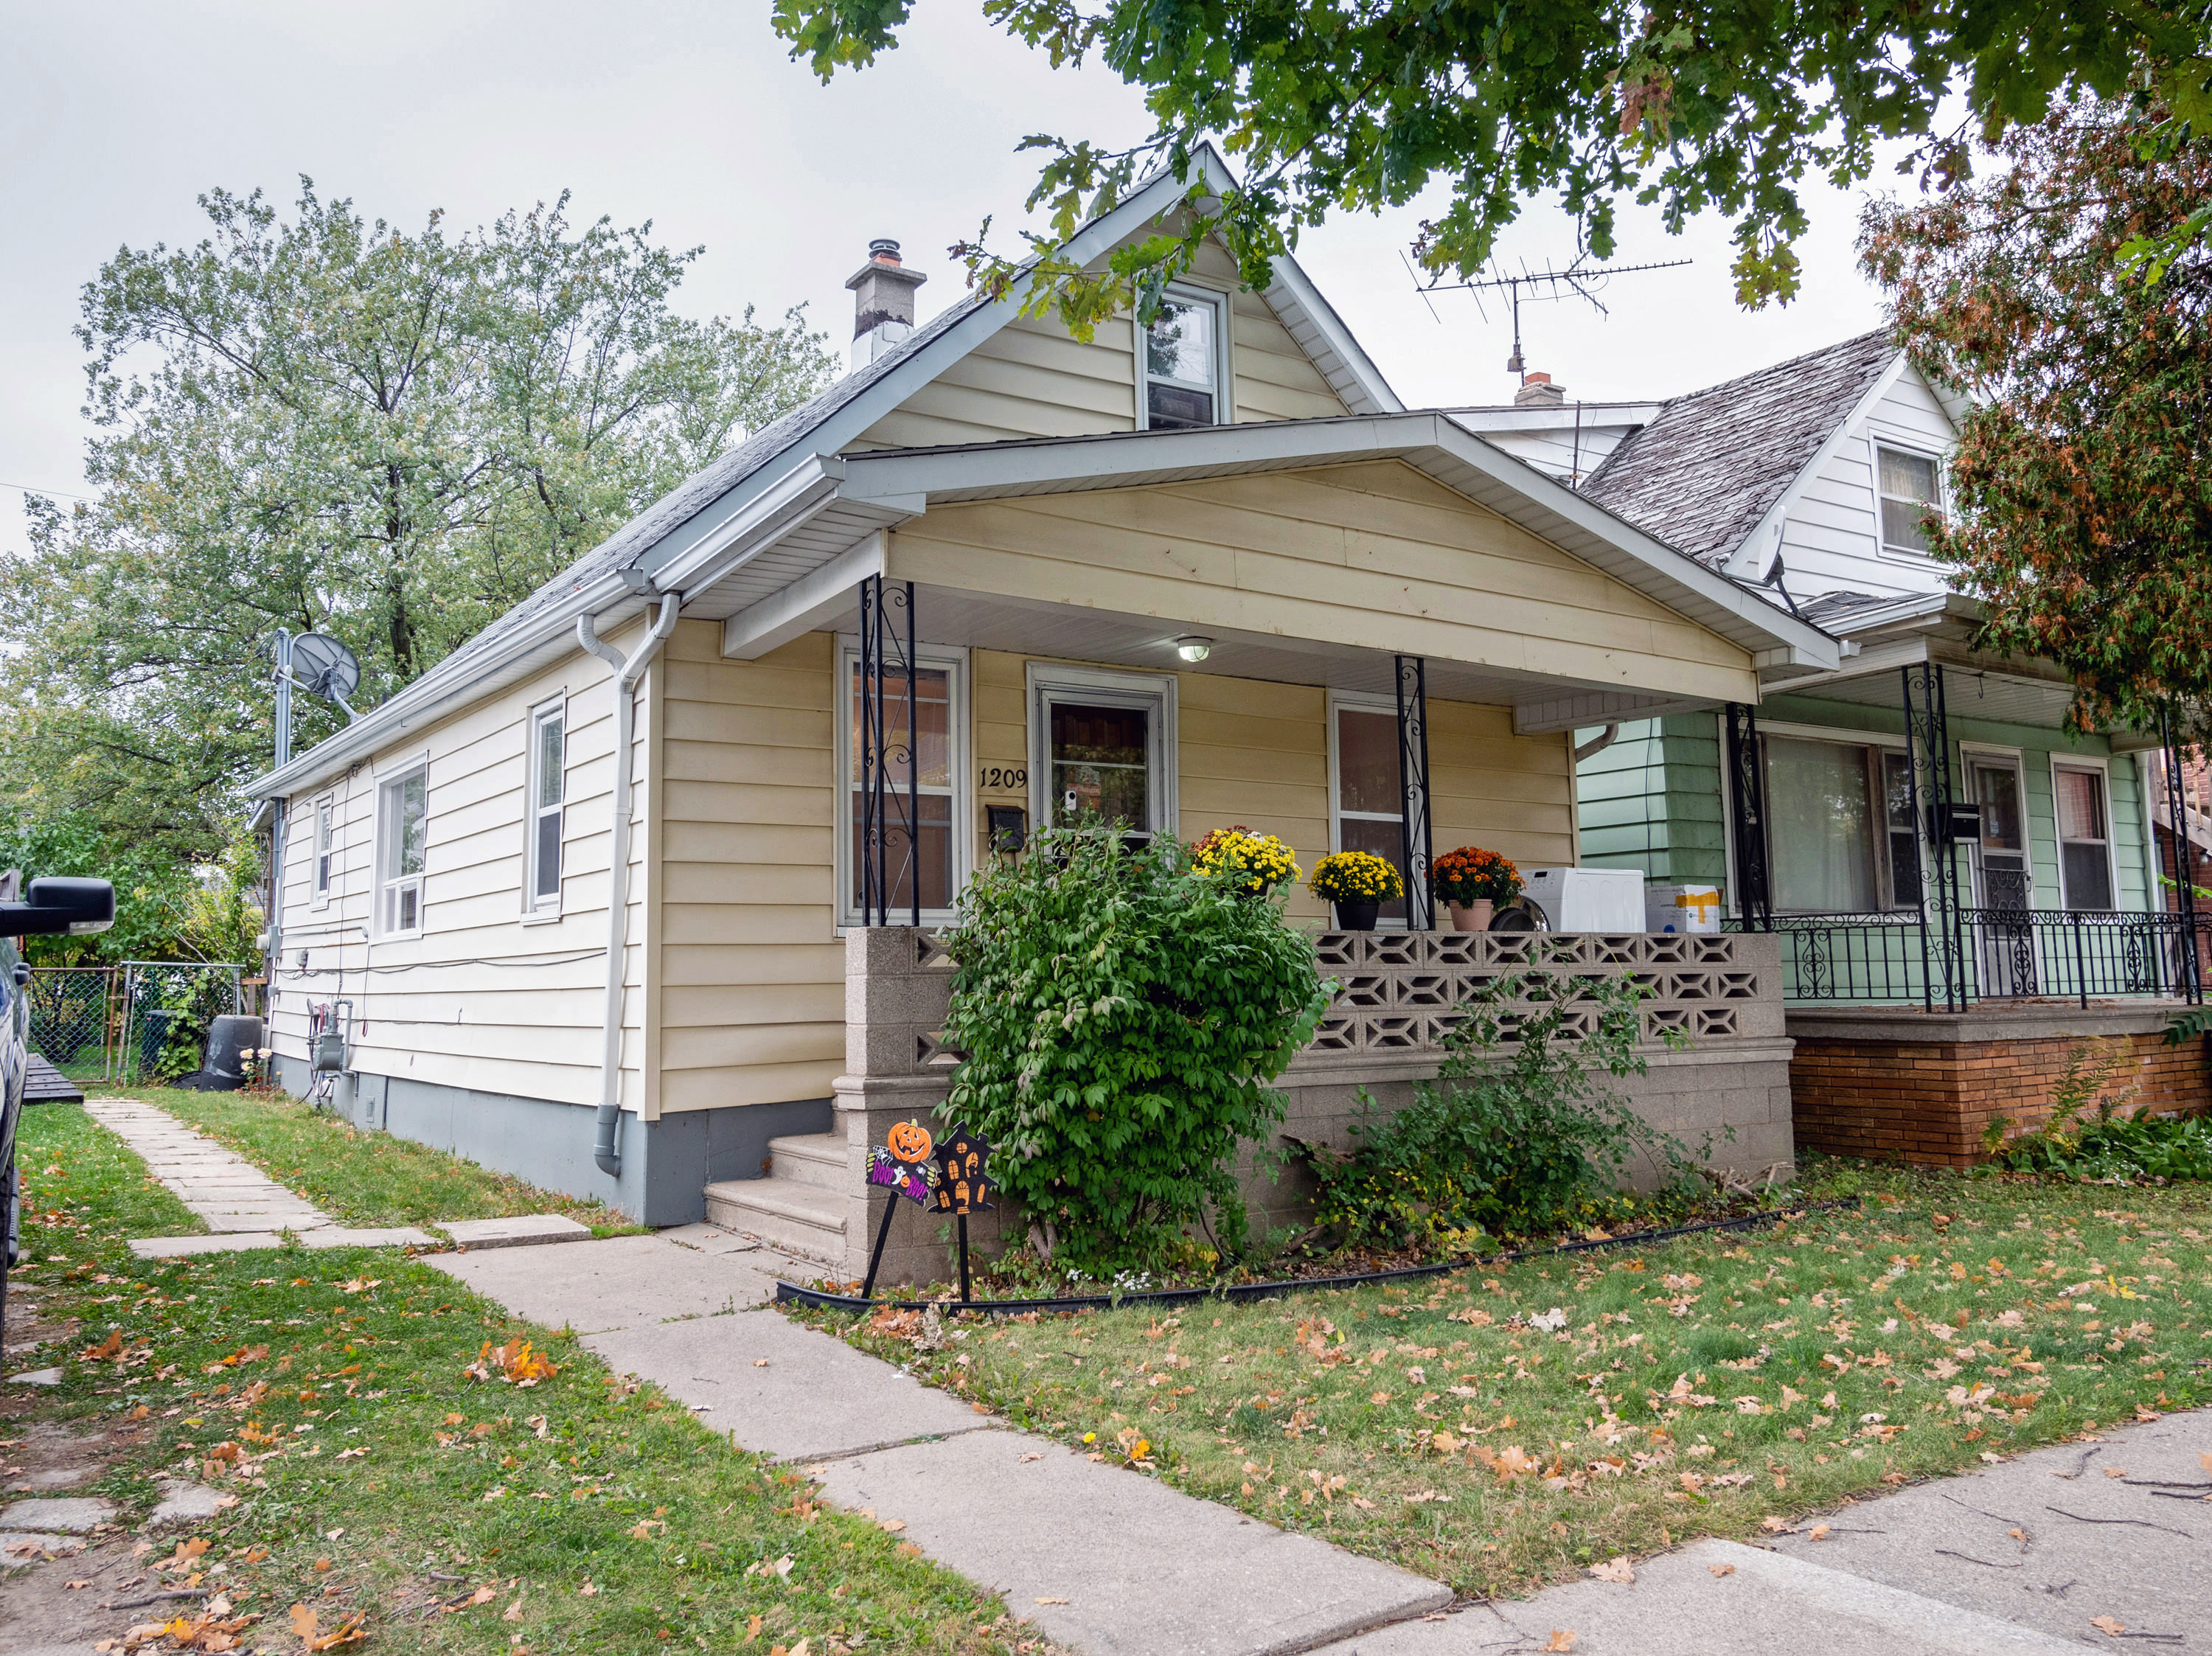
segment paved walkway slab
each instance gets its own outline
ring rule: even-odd
[[[1443,1585],[1182,1493],[1152,1479],[1093,1462],[1048,1440],[1000,1429],[888,1450],[830,1464],[819,1473],[826,1493],[840,1504],[905,1521],[905,1534],[935,1558],[979,1583],[1003,1591],[1016,1614],[1033,1617],[1052,1638],[1088,1653],[1129,1653],[1131,1656],[1264,1656],[1310,1649],[1315,1644],[1380,1622],[1440,1608],[1454,1597]]]
[[[1758,1656],[1795,1651],[1808,1656],[2079,1656],[2083,1646],[1798,1559],[1724,1541],[1707,1540],[1638,1565],[1632,1586],[1592,1580],[1547,1590],[1531,1599],[1471,1606],[1440,1621],[1413,1621],[1328,1647],[1315,1656],[1489,1656],[1499,1651],[1534,1652],[1551,1646],[1553,1631],[1572,1632],[1574,1656]]]
[[[586,1334],[644,1327],[680,1318],[713,1316],[757,1305],[773,1297],[775,1278],[749,1263],[750,1255],[713,1255],[670,1243],[655,1235],[635,1235],[533,1248],[516,1247],[434,1256],[427,1262],[531,1320]]]
[[[148,1164],[149,1170],[216,1233],[305,1232],[333,1225],[334,1220],[311,1204],[261,1173],[259,1169],[154,1106],[135,1100],[109,1096],[89,1098],[84,1107],[88,1115],[118,1136]]]
[[[441,1221],[438,1226],[453,1242],[471,1249],[534,1245],[554,1242],[589,1240],[591,1228],[565,1216],[549,1214],[493,1218]]]
[[[676,1398],[701,1410],[702,1422],[725,1434],[734,1430],[744,1447],[786,1461],[817,1461],[933,1435],[974,1432],[994,1422],[965,1402],[923,1384],[833,1338],[765,1309],[592,1335],[583,1342],[618,1372],[649,1376]]]

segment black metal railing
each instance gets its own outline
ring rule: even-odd
[[[1785,1000],[1872,1004],[1921,1003],[1925,1008],[1989,1000],[2073,1000],[2086,1007],[2092,999],[2160,998],[2201,1001],[2197,949],[2212,931],[2212,916],[2166,913],[1962,908],[1954,913],[1950,950],[1919,913],[1775,916],[1768,928],[1781,939]],[[1947,990],[1942,964],[1947,953],[1956,961],[1956,986]]]

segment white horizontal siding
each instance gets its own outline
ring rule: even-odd
[[[1900,597],[1942,591],[1948,584],[1943,568],[1927,559],[1885,552],[1881,546],[1875,449],[1885,444],[1922,452],[1946,453],[1954,438],[1948,416],[1917,373],[1908,365],[1799,493],[1784,522],[1781,546],[1789,591],[1802,600],[1838,590]]]

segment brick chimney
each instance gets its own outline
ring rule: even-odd
[[[854,369],[862,367],[911,335],[915,318],[915,290],[927,279],[925,275],[902,268],[898,241],[880,237],[870,241],[868,260],[844,285],[856,294],[855,326],[851,360]]]
[[[1553,384],[1548,373],[1538,372],[1525,374],[1514,398],[1514,406],[1546,408],[1564,406],[1565,388]]]

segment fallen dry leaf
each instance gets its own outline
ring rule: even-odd
[[[1716,1578],[1720,1578],[1735,1573],[1736,1567],[1731,1564],[1713,1564],[1708,1566],[1710,1573]]]
[[[89,1580],[79,1580],[64,1582],[66,1591],[76,1591],[86,1589],[91,1585]]]
[[[762,1368],[770,1366],[769,1360],[765,1358],[752,1359],[752,1366]]]
[[[1042,1459],[1042,1453],[1036,1452],[1026,1453],[1020,1456],[1018,1464],[1024,1465]]]
[[[761,1615],[754,1614],[748,1618],[746,1638],[748,1641],[758,1636],[764,1624],[764,1619]]]
[[[508,1605],[502,1612],[502,1620],[511,1623],[520,1623],[523,1618],[522,1599],[519,1596],[516,1600]]]
[[[1830,1535],[1830,1526],[1824,1523],[1814,1526],[1808,1532],[1809,1538],[1816,1542],[1825,1540]]]
[[[2125,1631],[2125,1624],[2109,1616],[2101,1616],[2091,1618],[2090,1624],[2111,1636],[2118,1637]]]
[[[1034,1601],[1038,1605],[1065,1605],[1071,1602],[1068,1598],[1062,1597],[1036,1597]]]
[[[1621,1556],[1589,1566],[1588,1572],[1594,1578],[1626,1586],[1633,1585],[1636,1578],[1632,1564],[1626,1557]]]
[[[579,1596],[597,1596],[601,1591],[587,1578],[578,1590]]]
[[[2110,1479],[2124,1478],[2127,1474],[2127,1468],[2107,1466],[2101,1469],[2105,1477]]]
[[[496,1590],[494,1586],[487,1585],[478,1588],[471,1595],[468,1602],[472,1605],[479,1605],[491,1602],[496,1597]]]
[[[892,1519],[881,1521],[880,1527],[887,1532],[898,1533],[906,1528],[905,1520]]]
[[[1540,1648],[1546,1653],[1563,1653],[1571,1651],[1577,1636],[1573,1629],[1552,1629],[1547,1643]]]

